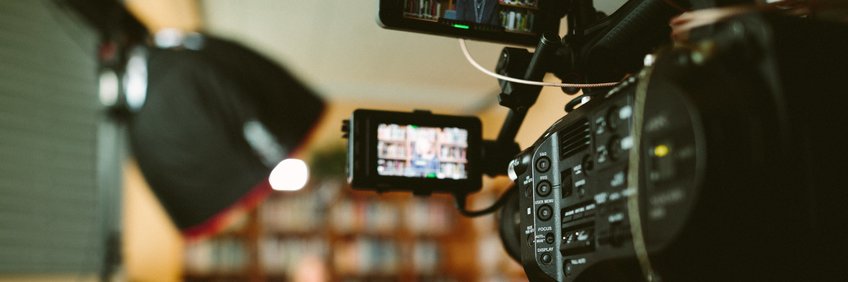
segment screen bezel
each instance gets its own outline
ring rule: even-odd
[[[477,117],[437,115],[426,113],[415,113],[362,110],[356,110],[353,119],[357,124],[364,126],[361,138],[354,137],[364,144],[356,144],[364,149],[365,165],[367,169],[357,169],[360,175],[354,175],[354,178],[359,178],[353,183],[355,189],[385,191],[410,191],[421,194],[434,193],[467,193],[477,191],[481,188],[481,177],[480,158],[482,139],[482,125]],[[448,179],[426,178],[380,175],[377,171],[378,163],[378,128],[380,124],[416,125],[423,127],[435,127],[439,128],[452,127],[466,129],[468,134],[466,153],[466,179]]]
[[[407,18],[403,16],[403,0],[380,0],[377,20],[379,25],[384,28],[396,30],[407,31],[436,35],[494,42],[516,45],[531,46],[536,46],[542,34],[547,32],[558,34],[559,28],[560,18],[550,12],[550,1],[544,0],[538,0],[538,9],[536,10],[534,26],[536,27],[535,33],[518,33],[502,31],[489,31],[480,29],[476,29],[472,26],[468,29],[461,29],[435,22]]]

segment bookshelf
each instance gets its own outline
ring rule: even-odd
[[[410,128],[393,124],[381,124],[378,128],[378,141],[377,145],[378,151],[377,170],[381,175],[404,176],[424,176],[415,173],[427,173],[426,177],[451,178],[466,178],[465,169],[467,157],[467,142],[468,132],[457,128],[432,128],[420,127]],[[439,161],[434,164],[426,162],[434,158]],[[407,135],[416,135],[415,139],[407,136]]]
[[[528,279],[520,263],[516,262],[508,255],[503,246],[503,243],[498,233],[499,221],[495,216],[485,216],[472,219],[472,227],[477,235],[474,240],[477,246],[476,253],[473,254],[477,268],[477,274],[480,281],[527,281]],[[484,190],[469,197],[469,209],[478,210],[487,207],[492,203],[509,187],[511,183],[507,177],[499,177],[495,179],[486,177],[484,180]]]
[[[219,234],[211,238],[187,242],[185,248],[184,266],[185,272],[183,281],[260,281],[263,275],[256,263],[258,261],[257,252],[258,225],[255,219],[257,212],[254,210],[238,218]]]
[[[500,14],[501,24],[507,31],[519,33],[532,33],[534,20],[538,11],[538,0],[499,0],[499,4],[501,8],[499,12]]]
[[[321,183],[313,183],[304,191],[292,193],[275,193],[242,220],[226,231],[209,239],[188,243],[186,251],[186,281],[292,281],[292,277],[302,270],[303,261],[316,260],[329,281],[474,281],[478,280],[476,264],[473,259],[457,262],[452,258],[464,252],[475,253],[475,234],[469,220],[460,216],[455,212],[451,198],[439,195],[423,198],[397,193],[378,194],[371,192],[354,191],[341,181],[334,180]]]
[[[454,212],[450,198],[443,196],[420,198],[398,193],[379,195],[373,193],[348,190],[340,202],[334,205],[330,217],[330,221],[339,222],[331,231],[331,236],[334,247],[331,256],[332,265],[335,270],[334,280],[355,281],[472,281],[476,280],[476,267],[459,267],[446,260],[458,245],[457,242],[473,242],[468,240],[473,237],[466,225],[468,220],[460,217]]]
[[[321,276],[325,281],[527,281],[520,265],[510,259],[503,249],[496,227],[498,223],[493,215],[471,219],[462,216],[455,210],[453,197],[446,195],[435,195],[428,197],[417,197],[403,193],[378,193],[352,190],[342,179],[345,148],[340,148],[336,151],[315,154],[312,161],[312,181],[302,191],[274,193],[255,209],[245,214],[222,233],[206,240],[187,243],[184,281],[301,281],[304,276]],[[480,209],[491,204],[511,182],[504,176],[500,182],[484,181],[486,189],[469,197],[470,208]],[[444,135],[445,143],[452,143]]]
[[[446,12],[454,10],[454,0],[404,0],[404,16],[421,20],[437,22],[441,18],[445,16]]]

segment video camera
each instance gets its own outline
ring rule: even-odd
[[[838,134],[847,130],[843,113],[847,100],[841,81],[848,77],[848,25],[753,8],[693,29],[684,44],[669,45],[669,21],[683,10],[717,6],[713,3],[660,0],[630,1],[610,16],[599,17],[590,0],[552,1],[515,1],[552,9],[539,15],[568,15],[569,31],[563,39],[549,33],[548,18],[535,25],[539,42],[533,53],[517,48],[504,48],[497,68],[498,74],[539,81],[545,73],[555,73],[560,79],[590,83],[621,79],[614,87],[582,89],[582,94],[564,107],[568,113],[550,127],[533,145],[520,152],[513,140],[527,110],[534,104],[542,86],[526,85],[501,80],[500,104],[511,108],[497,140],[481,140],[476,118],[440,116],[426,112],[404,113],[357,110],[343,126],[349,140],[348,179],[354,188],[380,191],[401,190],[424,195],[435,192],[455,194],[460,213],[473,217],[500,209],[500,233],[509,254],[521,263],[531,281],[825,281],[847,276],[848,236],[844,222],[846,191],[841,176],[848,151]],[[505,42],[514,39],[507,28],[486,23],[438,18],[433,11],[424,22],[414,5],[421,1],[381,1],[380,17],[391,17],[395,28]],[[508,175],[515,183],[491,208],[479,211],[465,211],[465,195],[480,190],[479,174]],[[457,24],[470,27],[443,33],[438,32]],[[562,88],[565,93],[576,93],[580,86]],[[391,160],[399,154],[404,161]]]

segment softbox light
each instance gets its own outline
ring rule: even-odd
[[[215,231],[226,212],[235,207],[252,207],[271,191],[267,178],[274,165],[294,152],[303,144],[325,110],[323,101],[285,69],[259,54],[236,43],[204,35],[201,40],[188,47],[149,50],[146,99],[143,106],[130,117],[129,126],[132,150],[142,172],[154,192],[178,228],[190,237]]]

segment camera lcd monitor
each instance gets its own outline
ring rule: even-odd
[[[381,0],[378,22],[382,26],[386,28],[454,37],[499,42],[510,44],[533,46],[537,44],[540,37],[544,32],[558,33],[560,17],[551,12],[551,2],[544,0]]]

